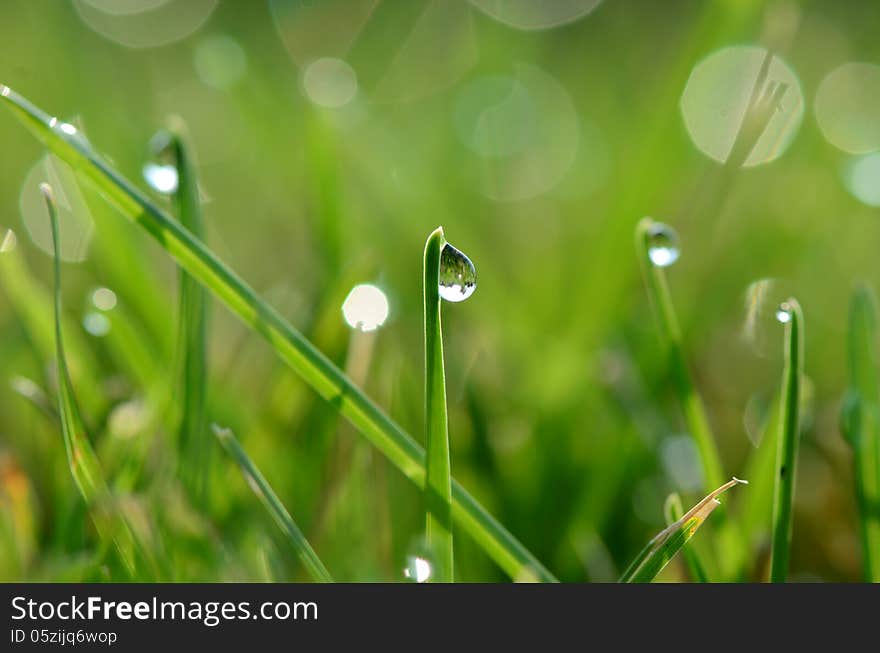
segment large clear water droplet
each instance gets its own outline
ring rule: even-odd
[[[778,306],[775,316],[778,322],[785,324],[791,320],[792,314],[791,308],[788,303],[784,302]]]
[[[176,192],[179,183],[176,157],[174,155],[173,138],[169,132],[163,130],[154,135],[149,144],[150,159],[144,164],[142,171],[145,181],[156,191],[162,194],[170,195]]]
[[[648,256],[653,265],[660,267],[667,267],[673,264],[679,258],[680,252],[679,238],[677,232],[671,227],[663,223],[655,222],[649,227],[647,235]]]
[[[439,293],[442,298],[451,302],[460,302],[469,298],[476,289],[476,272],[475,267],[469,258],[463,253],[448,243],[446,243],[441,251],[439,275]]]

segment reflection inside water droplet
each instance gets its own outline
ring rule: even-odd
[[[775,314],[777,321],[784,324],[789,322],[791,319],[791,307],[786,303],[784,302],[779,305]]]
[[[469,258],[463,253],[448,243],[446,243],[441,251],[439,275],[439,293],[442,298],[451,302],[460,302],[469,298],[476,289],[476,272],[475,267]]]
[[[655,222],[648,228],[647,237],[648,256],[653,265],[660,267],[667,267],[673,264],[679,258],[680,252],[679,239],[676,231],[666,224]]]
[[[96,337],[102,337],[108,334],[111,328],[109,319],[103,314],[95,311],[91,311],[86,314],[83,319],[83,326],[88,333]]]

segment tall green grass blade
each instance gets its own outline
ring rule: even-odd
[[[240,445],[230,429],[212,425],[214,433],[228,454],[239,466],[247,482],[283,533],[306,569],[316,582],[334,582],[326,568],[267,481]]]
[[[650,218],[643,218],[636,227],[636,249],[643,269],[648,292],[655,307],[663,340],[668,348],[672,374],[687,426],[698,450],[703,470],[703,478],[706,488],[718,487],[723,481],[723,473],[717,446],[713,437],[703,402],[695,386],[685,358],[680,326],[673,306],[664,268],[654,264],[650,258],[649,251],[652,230],[659,224]]]
[[[61,271],[58,221],[55,204],[51,189],[47,184],[42,184],[40,189],[45,199],[50,219],[54,253],[54,291],[56,358],[58,389],[59,412],[65,448],[71,473],[78,490],[88,506],[100,536],[105,543],[112,541],[125,568],[132,577],[144,572],[143,555],[128,524],[113,504],[113,499],[91,444],[75,397],[66,359],[62,330]]]
[[[425,242],[423,275],[425,348],[425,393],[426,441],[427,457],[425,490],[427,514],[426,525],[427,544],[433,558],[434,570],[433,579],[438,582],[451,582],[453,578],[453,545],[451,525],[451,472],[441,319],[441,300],[438,288],[441,253],[446,241],[441,227],[433,232]]]
[[[181,266],[217,297],[244,322],[265,338],[279,357],[295,371],[321,396],[330,402],[413,483],[423,488],[425,477],[425,452],[412,437],[387,416],[328,359],[254,292],[249,286],[199,241],[98,156],[83,139],[62,129],[57,121],[5,86],[0,86],[0,97],[20,120],[50,149],[96,186],[122,213],[152,235]],[[528,573],[543,581],[555,581],[553,575],[458,483],[452,480],[453,517],[486,553],[513,579]]]
[[[55,317],[52,293],[43,283],[34,277],[28,268],[20,246],[0,254],[0,283],[9,300],[10,305],[18,317],[35,349],[42,359],[47,361],[53,359],[56,353],[55,332]],[[97,364],[92,353],[84,341],[79,330],[72,328],[75,323],[62,316],[62,324],[67,333],[66,344],[67,363],[71,377],[80,386],[79,400],[86,415],[100,414],[106,407],[106,398],[102,395],[98,381]]]
[[[710,493],[680,518],[650,540],[624,572],[619,582],[630,583],[644,583],[653,581],[676,554],[693,536],[697,530],[720,504],[717,497],[735,485],[748,482],[734,478]]]
[[[785,357],[781,401],[781,419],[778,433],[771,550],[771,563],[770,580],[775,583],[785,582],[788,572],[789,552],[792,533],[792,516],[799,432],[800,392],[803,369],[803,317],[801,309],[796,300],[790,299],[781,305],[778,314],[785,322],[785,334],[784,343]]]
[[[180,404],[182,408],[178,433],[181,450],[181,475],[193,496],[201,496],[208,477],[213,448],[208,446],[210,437],[206,422],[207,363],[206,341],[208,304],[205,289],[187,272],[181,269],[179,281],[178,381],[180,390]],[[169,156],[177,171],[177,187],[173,195],[175,208],[181,225],[200,241],[204,238],[204,230],[196,169],[186,130],[181,119],[171,119],[168,131],[157,134],[151,145],[154,149],[154,155]]]
[[[876,365],[877,311],[874,297],[869,288],[862,286],[853,294],[850,309],[847,342],[849,374],[849,387],[844,402],[842,419],[843,433],[853,450],[857,502],[860,516],[860,532],[863,560],[863,579],[868,582],[880,582],[880,397]]]
[[[691,547],[684,547],[682,554],[685,560],[686,565],[693,580],[700,583],[704,583],[709,582],[708,576],[697,552]],[[678,493],[672,493],[667,498],[664,507],[664,512],[668,527],[677,522],[683,517],[684,513],[681,497]]]

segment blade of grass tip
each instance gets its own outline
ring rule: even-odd
[[[414,484],[423,488],[425,477],[425,451],[413,438],[383,412],[322,353],[298,331],[288,323],[212,252],[159,208],[142,192],[99,157],[71,126],[59,122],[7,87],[0,85],[0,101],[5,101],[15,116],[51,150],[92,183],[126,216],[152,235],[177,263],[217,297],[245,323],[267,340],[278,356],[321,396],[330,402]],[[527,572],[540,581],[554,582],[556,578],[460,485],[452,479],[453,517],[484,551],[513,579]]]
[[[693,580],[700,583],[705,583],[710,581],[700,560],[697,551],[690,547],[684,547],[682,554],[684,558],[690,574]],[[665,518],[668,526],[670,526],[681,519],[684,513],[681,498],[678,493],[672,493],[667,498],[664,507]]]
[[[849,374],[849,388],[844,401],[842,417],[842,431],[853,450],[855,483],[858,508],[860,516],[860,532],[863,555],[863,580],[867,582],[880,582],[880,420],[880,400],[876,364],[877,310],[873,294],[868,287],[862,286],[856,290],[851,301],[847,339]]]
[[[231,430],[212,423],[211,428],[226,452],[239,466],[248,484],[284,534],[304,566],[315,581],[329,583],[334,581],[326,568],[267,481],[240,445]]]
[[[649,295],[656,310],[662,336],[668,348],[673,378],[686,423],[698,450],[704,474],[704,482],[707,488],[718,487],[724,481],[720,459],[702,400],[697,391],[685,359],[681,332],[672,301],[664,269],[673,263],[679,256],[677,238],[673,228],[645,217],[636,226],[636,247],[643,270]]]
[[[628,583],[643,583],[650,582],[658,575],[681,548],[692,538],[696,531],[719,505],[718,496],[737,484],[747,484],[747,481],[733,478],[706,496],[679,519],[652,538],[628,567],[621,577],[619,582]]]
[[[800,391],[803,368],[803,314],[796,299],[790,299],[781,304],[777,312],[777,318],[784,323],[785,332],[784,343],[785,354],[780,427],[778,435],[771,548],[771,562],[770,581],[776,583],[785,582],[788,572],[789,552],[792,533],[792,515],[799,431],[799,421]]]
[[[61,271],[58,222],[55,201],[50,186],[41,183],[40,190],[45,200],[50,220],[53,246],[56,361],[58,380],[58,410],[61,420],[62,432],[70,470],[79,491],[89,508],[100,536],[105,542],[112,541],[127,571],[134,577],[139,572],[138,547],[133,534],[128,525],[112,504],[112,497],[91,444],[75,398],[66,360],[62,330]]]
[[[441,226],[428,237],[424,250],[423,287],[424,296],[426,449],[427,453],[425,491],[427,513],[426,520],[426,534],[428,547],[433,558],[432,563],[435,567],[432,579],[438,582],[451,582],[453,578],[453,546],[451,526],[451,475],[441,318],[441,299],[438,286],[439,280],[441,252],[446,242]]]
[[[178,431],[181,450],[181,472],[184,482],[194,497],[202,496],[209,475],[212,447],[208,446],[209,433],[206,422],[207,356],[206,350],[207,316],[207,297],[204,289],[186,270],[180,270],[179,286],[178,378],[182,411]],[[173,195],[174,204],[181,225],[200,241],[205,237],[196,169],[186,129],[181,119],[171,118],[167,131],[158,132],[150,144],[154,158],[169,158],[177,171],[177,185]]]
[[[665,270],[677,260],[680,252],[677,234],[671,227],[647,217],[638,222],[635,232],[636,249],[644,274],[648,293],[655,308],[663,340],[667,348],[674,383],[685,422],[697,449],[701,464],[705,491],[722,484],[724,477],[720,457],[701,396],[697,390],[685,358],[682,334],[672,301]],[[719,532],[717,566],[725,577],[738,576],[748,553],[740,530],[732,528],[726,509],[721,509],[717,519]]]

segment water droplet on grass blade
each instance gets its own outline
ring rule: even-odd
[[[783,324],[788,323],[791,319],[791,308],[788,303],[784,302],[778,306],[775,316],[778,322]]]
[[[679,258],[680,252],[679,238],[677,232],[671,227],[665,224],[655,222],[648,228],[647,237],[648,256],[653,265],[660,267],[667,267],[673,264]]]
[[[149,142],[150,159],[143,166],[142,171],[145,181],[157,192],[168,195],[173,194],[177,190],[179,181],[178,176],[177,163],[175,159],[173,146],[173,136],[168,132],[163,130],[156,133]]]
[[[451,302],[460,302],[469,298],[476,289],[476,272],[475,267],[469,258],[463,253],[448,243],[446,243],[441,252],[438,284],[440,297]]]

